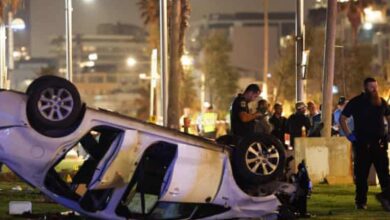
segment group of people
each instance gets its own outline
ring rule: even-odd
[[[272,114],[269,108],[269,103],[263,99],[257,102],[257,109],[251,114],[249,103],[257,99],[261,92],[259,86],[255,84],[250,84],[242,94],[238,94],[231,107],[231,127],[232,134],[239,136],[250,136],[256,133],[264,133],[271,134],[278,138],[281,142],[286,144],[286,137],[290,138],[291,146],[294,146],[294,139],[297,137],[321,137],[321,130],[323,126],[321,122],[321,112],[317,105],[313,100],[306,103],[302,102],[297,102],[295,105],[295,111],[291,116],[287,118],[283,116],[283,105],[280,103],[274,103]],[[336,135],[344,136],[344,132],[340,128],[339,119],[342,111],[348,101],[342,96],[338,102],[338,106],[333,115],[333,134]],[[352,117],[348,119],[348,125],[350,129],[353,129],[353,122]]]
[[[368,188],[367,179],[371,165],[373,164],[377,172],[382,192],[376,196],[386,210],[390,212],[390,189],[389,160],[387,152],[388,146],[390,139],[390,110],[386,101],[379,96],[377,81],[373,78],[366,78],[363,84],[364,88],[364,92],[349,101],[343,97],[339,99],[337,108],[333,114],[333,133],[345,137],[352,143],[353,149],[354,174],[356,187],[355,204],[356,209],[367,209],[367,194]],[[254,112],[249,111],[249,103],[255,101],[259,96],[261,91],[258,85],[254,84],[250,84],[242,94],[238,94],[234,100],[231,107],[231,131],[233,135],[244,137],[254,135],[258,132],[267,132],[273,135],[279,139],[284,143],[285,133],[289,134],[293,147],[295,137],[310,136],[320,136],[320,131],[323,126],[321,122],[321,113],[314,102],[311,101],[306,104],[302,102],[297,102],[295,106],[295,111],[288,119],[282,116],[283,109],[282,104],[276,103],[273,107],[273,114],[266,113],[268,103],[264,100],[258,102],[258,110]]]

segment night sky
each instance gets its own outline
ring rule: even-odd
[[[113,23],[118,22],[142,25],[137,5],[138,0],[73,0],[74,11],[73,20],[73,33],[92,34],[96,33],[96,25],[102,23]],[[31,0],[31,19],[32,23],[31,27],[32,35],[32,57],[50,56],[48,47],[49,43],[49,37],[54,35],[65,34],[65,12],[64,10],[65,0]],[[261,12],[263,0],[191,0],[192,6],[191,21],[197,21],[207,14],[220,12],[224,13],[245,12]],[[295,11],[295,0],[269,0],[269,7],[270,11]],[[314,4],[315,0],[305,0],[306,8],[310,7]]]

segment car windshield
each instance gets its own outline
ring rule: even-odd
[[[107,127],[98,127],[91,130],[87,133],[65,154],[59,159],[49,171],[45,180],[45,186],[51,191],[56,194],[79,202],[83,208],[89,211],[95,211],[104,208],[113,190],[111,189],[97,190],[88,190],[88,186],[94,174],[99,163],[104,157],[107,152],[113,147],[113,143],[117,143],[119,141],[115,141],[123,132],[118,129]]]

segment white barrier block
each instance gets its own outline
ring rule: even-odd
[[[9,204],[9,214],[12,215],[21,215],[25,213],[32,213],[32,203],[29,201],[10,201]]]

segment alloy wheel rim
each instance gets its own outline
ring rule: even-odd
[[[74,100],[70,92],[63,88],[47,88],[41,92],[38,102],[38,109],[40,114],[46,119],[52,121],[61,121],[67,118],[71,113],[73,109],[74,105]]]
[[[274,145],[266,145],[260,142],[253,142],[248,148],[245,155],[245,162],[247,167],[249,171],[257,175],[265,176],[270,175],[275,172],[279,165],[280,157],[279,153]]]

